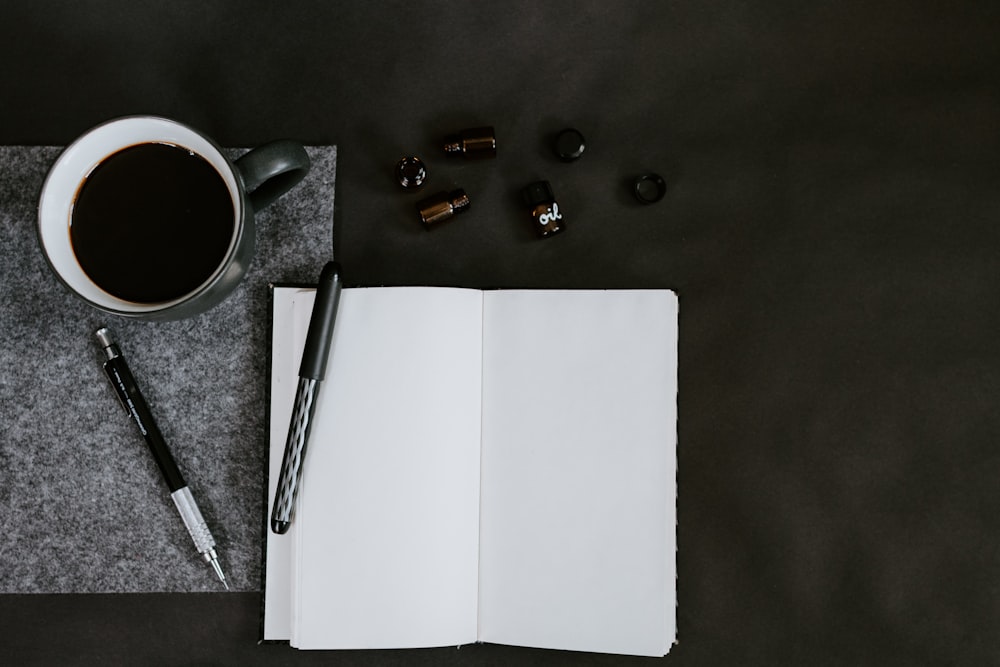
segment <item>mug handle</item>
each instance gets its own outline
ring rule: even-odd
[[[310,169],[311,161],[302,144],[291,140],[278,140],[260,146],[249,151],[233,162],[243,179],[245,189],[254,210],[259,211],[268,206],[302,180]]]

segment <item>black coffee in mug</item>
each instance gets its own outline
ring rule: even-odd
[[[233,199],[225,180],[212,164],[193,151],[169,143],[151,142],[126,147],[105,158],[89,173],[79,188],[72,208],[70,231],[72,249],[81,268],[98,287],[117,297],[134,303],[154,303],[170,301],[190,293],[207,281],[225,260],[233,240],[236,221]]]

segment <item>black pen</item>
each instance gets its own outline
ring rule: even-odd
[[[103,367],[116,393],[129,416],[135,423],[146,442],[166,482],[179,513],[199,553],[210,564],[225,587],[229,589],[227,581],[219,563],[214,540],[186,483],[177,466],[125,361],[118,346],[112,340],[108,329],[103,327],[94,332],[107,357]]]
[[[302,464],[308,440],[320,382],[324,379],[339,302],[342,284],[339,264],[329,261],[322,270],[308,329],[299,375],[294,405],[288,433],[271,516],[271,529],[278,534],[284,534],[290,526],[296,492],[301,475]]]

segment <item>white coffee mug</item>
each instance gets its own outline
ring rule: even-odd
[[[65,149],[52,166],[44,182],[39,202],[37,232],[43,255],[57,278],[78,297],[102,311],[126,317],[149,320],[169,320],[198,315],[219,303],[234,290],[247,271],[255,251],[254,211],[262,209],[290,189],[306,175],[311,162],[301,143],[287,140],[273,142],[252,150],[234,162],[229,160],[215,143],[203,134],[179,122],[155,116],[130,116],[109,121],[90,130]],[[71,234],[75,205],[88,178],[111,158],[129,149],[150,144],[177,147],[203,159],[218,173],[232,203],[232,233],[216,264],[213,256],[209,275],[191,290],[152,301],[124,298],[98,283],[84,268]],[[135,225],[145,224],[141,209],[134,214]],[[157,207],[157,202],[150,201],[148,207]]]

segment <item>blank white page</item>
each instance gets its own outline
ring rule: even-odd
[[[480,639],[487,642],[547,648],[658,656],[666,654],[675,636],[675,526],[677,297],[663,290],[616,290],[612,291],[495,291],[484,295],[483,430],[480,559]]]
[[[301,291],[294,288],[274,288],[272,296],[272,341],[269,434],[267,515],[265,522],[269,526],[269,518],[276,491],[285,440],[293,407],[298,368],[302,356],[305,336],[305,327],[298,331],[290,324],[295,320],[294,295]],[[287,534],[279,536],[267,529],[265,541],[265,580],[262,640],[289,640],[291,631],[291,546],[295,529],[294,523]]]
[[[455,645],[476,640],[476,622],[481,363],[481,292],[474,290],[396,287],[343,290],[326,380],[321,388],[294,519],[292,645],[301,648],[392,648]],[[307,323],[313,295],[303,293],[295,311]]]

